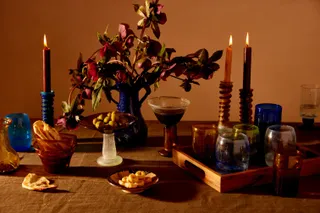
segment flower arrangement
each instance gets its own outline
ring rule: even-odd
[[[81,53],[77,63],[77,68],[68,70],[71,77],[72,87],[70,91],[68,101],[62,102],[63,115],[58,122],[69,129],[75,128],[81,119],[81,115],[84,110],[84,104],[86,99],[91,99],[93,111],[99,106],[103,94],[109,102],[119,103],[112,97],[112,91],[119,91],[119,87],[124,85],[130,89],[138,91],[142,89],[146,89],[146,94],[139,103],[142,103],[151,92],[151,88],[157,89],[161,80],[165,81],[170,77],[180,81],[180,85],[184,90],[188,92],[192,89],[192,85],[200,85],[198,79],[211,79],[215,71],[219,70],[219,64],[216,62],[222,57],[223,51],[219,50],[215,52],[210,56],[207,50],[203,48],[191,54],[184,56],[171,57],[176,52],[174,48],[169,48],[159,41],[160,35],[160,26],[167,22],[167,15],[162,11],[164,6],[159,4],[159,0],[146,0],[144,5],[133,4],[134,11],[142,18],[137,23],[138,35],[132,30],[128,24],[122,23],[119,25],[118,34],[112,37],[108,33],[108,27],[103,34],[97,33],[98,39],[102,46],[92,54],[89,58],[84,61]],[[146,31],[151,29],[154,37],[148,36]]]

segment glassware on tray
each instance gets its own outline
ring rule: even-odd
[[[259,128],[257,126],[250,124],[237,124],[233,126],[233,131],[235,131],[235,133],[241,133],[245,134],[248,138],[250,145],[250,164],[254,164],[256,165],[258,164],[257,147],[260,142]]]
[[[214,161],[215,151],[215,146],[219,130],[215,124],[196,124],[192,125],[192,144],[193,150],[197,157],[198,157],[202,160]]]
[[[269,127],[268,128],[265,135],[265,162],[268,166],[273,167],[274,157],[276,153],[286,154],[295,153],[296,151],[296,135],[295,130],[292,126],[286,125],[273,125]]]
[[[223,133],[219,135],[216,144],[216,152],[215,150],[216,158],[216,165],[217,169],[223,172],[237,172],[247,170],[249,166],[250,152],[250,147],[249,143],[248,138],[245,134],[232,132],[233,133]]]
[[[282,108],[280,105],[272,103],[262,103],[256,105],[255,108],[254,125],[258,126],[259,130],[260,138],[259,142],[257,145],[257,149],[258,163],[261,164],[265,164],[265,156],[264,158],[265,153],[264,148],[264,144],[265,134],[268,127],[272,125],[281,124],[282,114]]]

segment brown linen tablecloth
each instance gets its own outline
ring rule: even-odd
[[[161,212],[234,212],[241,213],[256,212],[263,213],[267,212],[274,213],[297,212],[320,213],[319,188],[320,176],[309,177],[300,183],[304,188],[298,198],[285,198],[273,196],[270,192],[271,186],[265,186],[250,188],[235,192],[223,194],[219,193],[173,164],[170,158],[164,158],[158,155],[157,151],[160,147],[142,147],[144,148],[127,149],[119,152],[124,159],[124,164],[111,168],[97,166],[96,160],[101,153],[75,153],[73,157],[67,174],[55,175],[49,174],[44,171],[40,160],[35,153],[20,153],[23,157],[19,169],[12,174],[0,175],[0,213],[37,212],[53,213],[72,212],[80,213],[85,212],[150,212],[154,213]],[[106,177],[116,171],[126,167],[143,168],[155,172],[160,178],[159,184],[140,194],[127,194],[108,184]],[[37,192],[24,189],[20,186],[24,177],[31,172],[52,179],[59,185],[58,190],[54,192]],[[304,196],[313,192],[312,198],[305,198]]]

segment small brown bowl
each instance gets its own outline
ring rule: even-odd
[[[148,189],[154,185],[159,181],[159,177],[157,176],[153,173],[149,171],[147,171],[136,169],[128,169],[120,171],[119,171],[110,175],[107,179],[110,185],[122,190],[123,192],[127,193],[131,193],[135,194],[140,193]],[[150,183],[147,183],[143,186],[135,188],[126,188],[126,187],[119,184],[119,179],[120,181],[123,177],[127,176],[132,173],[134,173],[137,171],[144,171],[147,177],[149,175],[153,175],[152,180]]]
[[[61,133],[60,135],[62,139],[60,140],[45,140],[37,138],[33,145],[37,153],[41,160],[45,170],[49,173],[61,173],[65,171],[69,167],[70,161],[75,149],[77,142],[77,137],[71,134]]]

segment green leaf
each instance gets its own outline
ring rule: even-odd
[[[145,0],[145,8],[147,17],[151,16],[150,15],[149,1],[147,0]]]
[[[103,88],[102,86],[92,92],[92,106],[94,112],[99,105],[101,100],[101,95]]]
[[[165,44],[163,44],[160,51],[159,51],[158,55],[159,57],[163,57],[163,56],[166,51],[166,49]]]
[[[94,86],[94,90],[97,90],[101,87],[103,87],[103,82],[104,80],[100,77],[97,82],[96,82]]]
[[[70,105],[65,101],[62,101],[62,106],[61,104],[63,112],[65,113],[69,113],[71,109]]]
[[[136,12],[137,14],[144,18],[147,18],[145,14],[145,8],[143,6],[139,6],[139,8]]]
[[[215,52],[212,54],[212,55],[209,60],[211,61],[209,62],[214,62],[218,60],[222,57],[223,53],[223,50],[219,50]]]
[[[152,30],[157,39],[161,38],[160,37],[160,29],[158,25],[158,23],[154,22],[152,22],[151,25]]]
[[[145,20],[144,18],[142,19],[140,19],[137,24],[138,26],[138,27],[142,28],[144,24]]]
[[[155,82],[153,85],[154,87],[154,91],[156,91],[160,86],[160,85],[159,81]]]
[[[99,41],[103,46],[104,44],[105,46],[106,42],[102,36],[99,32],[97,32],[97,36]]]
[[[202,49],[199,55],[199,61],[201,64],[205,64],[208,60],[208,51],[206,49]]]
[[[108,24],[104,32],[103,36],[105,41],[109,41],[110,40],[108,36],[108,30],[109,26]]]

